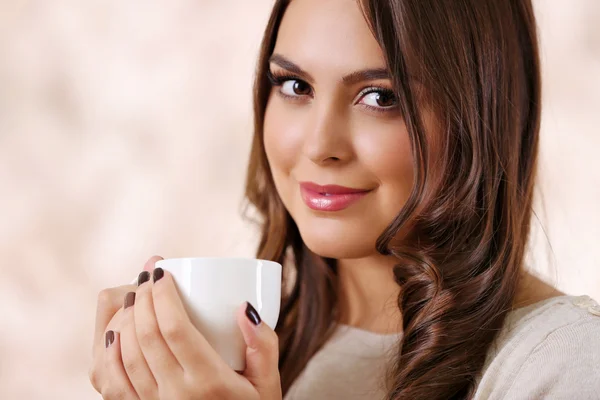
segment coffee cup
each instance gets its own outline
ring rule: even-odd
[[[243,371],[245,367],[245,358],[246,346],[236,318],[236,312],[242,303],[249,301],[261,316],[262,321],[274,329],[279,316],[281,292],[281,264],[272,261],[244,258],[174,258],[157,261],[155,266],[168,271],[172,274],[183,303],[193,324],[228,365],[236,371]]]

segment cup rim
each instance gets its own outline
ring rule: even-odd
[[[211,256],[207,257],[183,257],[165,258],[156,262],[159,263],[165,261],[185,261],[204,260],[208,261],[213,260],[225,260],[248,261],[257,261],[276,266],[282,267],[279,262],[270,260],[253,258],[249,257],[226,257]]]

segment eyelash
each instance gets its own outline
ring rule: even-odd
[[[296,75],[284,73],[274,73],[271,71],[267,71],[267,77],[273,87],[281,87],[286,81],[293,80],[300,81],[311,87],[305,81]],[[381,87],[372,86],[362,89],[359,95],[360,99],[369,94],[374,93],[379,93],[385,96],[392,96],[397,99],[393,91],[389,89]],[[384,108],[371,106],[366,104],[361,105],[372,111],[379,113],[389,113],[397,110],[397,104],[392,107]],[[280,91],[277,93],[284,98],[294,101],[297,101],[303,95],[293,96],[285,94]]]

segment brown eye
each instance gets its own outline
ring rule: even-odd
[[[281,92],[286,95],[295,97],[296,96],[310,95],[311,91],[310,87],[305,81],[292,79],[284,82],[281,87]]]
[[[294,84],[294,92],[299,95],[305,95],[310,94],[310,87],[305,82],[301,81],[295,81]]]
[[[389,107],[394,106],[396,101],[394,96],[386,93],[378,93],[377,96],[376,100],[377,104],[381,107]]]
[[[379,89],[380,90],[374,90],[364,95],[360,102],[368,106],[378,108],[386,109],[395,107],[397,105],[397,101],[396,97],[392,91]]]

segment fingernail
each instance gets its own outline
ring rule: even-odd
[[[251,302],[247,302],[247,305],[245,313],[247,317],[254,325],[258,325],[261,323],[261,319],[258,313],[254,307],[249,303]]]
[[[142,271],[138,276],[138,286],[146,282],[150,279],[150,273],[147,271]]]
[[[106,332],[105,339],[105,347],[108,348],[114,342],[115,334],[114,336],[114,331],[110,330]]]
[[[164,275],[164,271],[162,268],[158,267],[153,270],[153,282],[156,282],[161,279]]]
[[[124,309],[126,309],[129,307],[134,305],[135,301],[136,293],[134,292],[128,292],[125,297],[124,302]]]

